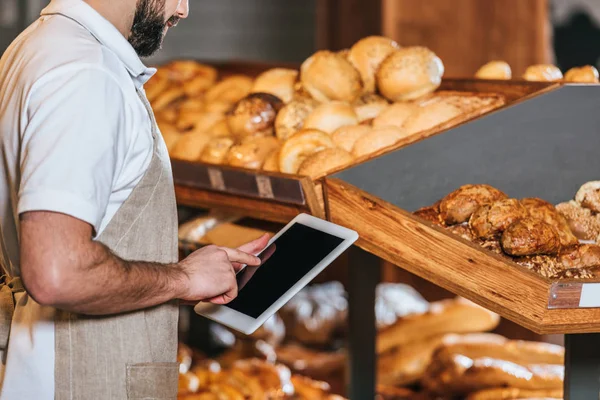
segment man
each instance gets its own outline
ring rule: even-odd
[[[0,347],[2,363],[0,367],[0,399],[176,399],[178,365],[176,359],[178,301],[227,303],[237,295],[235,272],[242,264],[259,265],[259,259],[251,255],[266,246],[266,236],[237,249],[207,247],[177,264],[177,220],[171,172],[167,153],[142,88],[155,71],[145,67],[138,57],[151,55],[160,48],[165,32],[188,14],[188,0],[52,0],[37,22],[20,35],[4,54],[0,62],[0,226],[1,262],[6,276],[0,288]]]

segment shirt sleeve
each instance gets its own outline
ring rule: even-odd
[[[25,110],[25,128],[22,132],[20,155],[20,169],[21,175],[18,204],[18,214],[30,211],[51,211],[66,214],[91,224],[98,233],[112,190],[120,152],[117,146],[126,126],[125,111],[126,106],[123,93],[116,80],[107,72],[93,67],[57,74],[34,85]]]

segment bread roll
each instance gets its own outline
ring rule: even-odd
[[[208,135],[203,133],[191,132],[192,133],[183,134],[174,146],[172,153],[171,158],[189,161],[198,161],[205,147],[212,138]]]
[[[495,388],[493,389],[488,389],[476,392],[469,395],[466,400],[563,400],[563,389],[534,390],[530,390],[515,388]]]
[[[335,102],[324,103],[319,106],[311,113],[308,116],[304,122],[304,128],[309,129],[317,129],[327,133],[332,133],[339,128],[343,126],[354,125],[358,125],[358,118],[352,106],[344,102],[333,101]]]
[[[403,127],[409,135],[428,130],[447,122],[461,115],[462,111],[457,107],[449,103],[442,101],[437,101],[421,107],[412,115],[407,118]]]
[[[157,97],[166,90],[170,86],[170,82],[166,73],[160,68],[157,73],[144,85],[144,89],[146,97],[151,104],[153,104]]]
[[[384,59],[391,53],[399,49],[399,45],[394,41],[388,38],[379,36],[370,36],[360,40],[352,46],[348,54],[348,59],[359,72],[363,82],[365,92],[373,94],[376,90],[376,84],[375,75]]]
[[[388,99],[392,101],[400,101],[416,99],[434,91],[440,86],[442,77],[444,73],[444,67],[442,61],[430,50],[424,47],[407,47],[396,51],[390,54],[382,63],[376,75],[377,83],[380,92]]]
[[[489,204],[499,200],[507,198],[506,194],[488,185],[464,185],[452,192],[443,198],[440,203],[440,217],[443,222],[449,225],[459,224],[468,221],[472,214],[480,207],[485,204]]]
[[[275,122],[275,128],[276,136],[281,140],[285,140],[303,128],[306,119],[318,105],[318,103],[311,99],[297,99],[292,101],[281,109],[277,115]]]
[[[174,104],[172,104],[165,108],[164,108],[159,112],[155,114],[156,119],[173,123],[177,120],[178,116],[178,111]]]
[[[352,126],[345,126],[337,129],[332,135],[332,139],[336,146],[350,153],[352,150],[357,140],[371,131],[372,129],[371,127],[364,125],[354,125]]]
[[[207,103],[214,102],[218,102],[232,104],[236,103],[249,94],[253,85],[253,80],[247,76],[239,75],[234,75],[224,79],[216,84],[206,92],[204,97]]]
[[[222,119],[216,123],[209,128],[206,132],[206,133],[212,137],[226,137],[231,136],[231,132],[229,128],[229,126],[226,119]]]
[[[229,112],[230,112],[233,107],[233,103],[226,102],[220,101],[210,101],[205,103],[204,111],[208,113],[213,113],[223,115]]]
[[[576,67],[572,68],[566,72],[564,78],[566,82],[579,83],[599,83],[599,74],[597,69],[594,66],[588,65],[581,67]]]
[[[271,172],[279,172],[279,160],[280,150],[281,149],[277,148],[269,154],[266,158],[262,168],[264,171]]]
[[[327,133],[314,129],[305,129],[291,136],[281,147],[279,159],[279,168],[280,172],[293,174],[297,173],[298,169],[304,160],[313,154],[322,150],[335,147],[331,138]]]
[[[348,165],[352,162],[353,158],[351,154],[345,150],[338,148],[329,148],[314,154],[308,157],[303,161],[298,170],[298,175],[308,176],[314,179],[320,178],[328,172],[343,166]]]
[[[576,202],[583,207],[589,209],[594,212],[600,212],[600,181],[590,181],[581,186],[581,187],[576,194],[575,199]]]
[[[529,215],[527,209],[516,199],[502,199],[489,204],[484,205],[478,208],[469,219],[469,225],[476,236],[480,238],[492,238],[498,235],[515,222]]]
[[[510,65],[504,61],[492,61],[482,66],[476,73],[475,77],[480,79],[499,80],[507,80],[511,79],[512,75],[512,71]]]
[[[393,145],[406,136],[406,133],[403,129],[395,127],[377,127],[379,128],[374,128],[369,132],[356,140],[355,144],[352,150],[353,157],[360,157],[368,155]]]
[[[386,99],[376,94],[370,93],[362,96],[352,104],[357,115],[359,123],[374,119],[390,106]]]
[[[565,217],[561,215],[553,205],[539,198],[525,198],[520,200],[521,204],[526,208],[529,215],[535,218],[540,219],[554,227],[559,236],[560,242],[563,247],[567,247],[575,245],[579,243],[577,237],[573,234]]]
[[[399,102],[390,106],[374,119],[372,125],[375,127],[383,127],[394,126],[399,128],[403,127],[408,118],[420,110],[420,107],[414,103],[406,102]]]
[[[183,87],[179,86],[171,86],[157,96],[156,97],[151,104],[154,112],[158,113],[172,104],[177,101],[182,99],[185,95]]]
[[[257,77],[254,83],[252,90],[253,93],[268,93],[277,97],[287,104],[293,99],[295,92],[295,84],[298,78],[298,71],[290,69],[280,68],[275,68],[264,72]]]
[[[200,382],[197,376],[191,372],[179,373],[178,384],[178,393],[183,394],[193,393],[197,391],[200,386]]]
[[[528,67],[523,75],[523,79],[530,81],[560,81],[563,77],[562,72],[555,65],[542,64],[534,65]]]
[[[499,316],[466,300],[459,298],[458,299],[448,300],[432,303],[429,311],[423,314],[408,316],[399,320],[396,324],[380,331],[377,338],[377,350],[379,354],[386,352],[395,347],[406,345],[412,342],[447,333],[465,333],[486,331],[494,329],[499,324]]]
[[[328,383],[314,380],[309,378],[298,376],[293,376],[291,379],[293,385],[295,389],[295,394],[303,399],[325,400],[330,392],[330,387]]]
[[[210,138],[200,156],[199,159],[202,162],[213,164],[222,164],[229,150],[234,144],[234,140],[228,137],[220,137],[212,138],[208,137]]]
[[[210,66],[196,63],[194,70],[194,75],[191,79],[187,80],[183,86],[185,92],[188,97],[195,97],[201,94],[214,85],[217,79],[218,74],[216,69]]]
[[[217,123],[225,118],[221,113],[214,113],[202,111],[196,111],[191,109],[180,113],[176,126],[181,131],[193,130],[195,132],[205,133]]]
[[[238,102],[232,110],[227,116],[227,120],[229,128],[233,136],[240,139],[250,136],[274,136],[274,124],[277,113],[283,105],[280,99],[270,94],[264,93],[253,93]]]
[[[293,371],[313,377],[328,377],[333,373],[343,370],[346,364],[347,359],[345,351],[319,351],[311,349],[307,347],[293,344],[285,344],[276,348],[277,361],[290,367]]]
[[[358,98],[362,92],[362,81],[359,73],[350,62],[340,55],[329,51],[319,51],[305,61],[301,67],[301,81],[304,89],[316,100],[322,102],[337,100],[341,101],[352,102]]]
[[[177,60],[169,63],[163,67],[167,74],[170,80],[178,83],[182,83],[187,82],[194,78],[198,73],[199,70],[204,66],[195,61],[191,60]]]
[[[555,228],[542,220],[531,217],[527,217],[519,220],[509,226],[503,233],[501,239],[501,245],[504,252],[510,255],[515,256],[544,255],[553,255],[558,253],[561,248],[560,238]]]
[[[182,136],[182,135],[177,129],[174,125],[166,123],[161,123],[159,128],[167,148],[170,154],[174,150],[175,146],[178,141]]]
[[[570,229],[577,238],[584,240],[597,240],[600,244],[600,214],[594,214],[590,209],[581,207],[575,200],[557,205],[556,208],[566,219]]]
[[[253,169],[260,169],[263,165],[267,156],[279,147],[279,142],[276,138],[271,136],[272,137],[254,137],[246,139],[240,144],[232,146],[229,151],[226,158],[226,163],[231,166]]]

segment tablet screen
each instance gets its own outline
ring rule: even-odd
[[[258,267],[247,267],[237,275],[238,286],[239,296],[226,306],[256,319],[262,314],[286,292],[320,262],[340,245],[344,239],[315,229],[299,223],[295,223],[258,256],[265,261]]]

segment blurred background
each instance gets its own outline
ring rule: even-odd
[[[600,0],[430,0],[426,2],[411,0],[190,0],[191,17],[169,33],[162,51],[147,62],[154,65],[176,58],[191,58],[210,61],[243,60],[277,62],[300,62],[317,49],[324,48],[336,50],[348,47],[357,40],[369,34],[384,34],[396,40],[402,45],[424,45],[430,47],[444,60],[448,76],[470,76],[483,64],[492,59],[503,59],[511,65],[515,74],[521,74],[527,66],[536,63],[555,63],[564,71],[573,66],[589,64],[598,66],[600,55]],[[0,0],[0,52],[4,51],[17,34],[35,19],[48,0]]]

